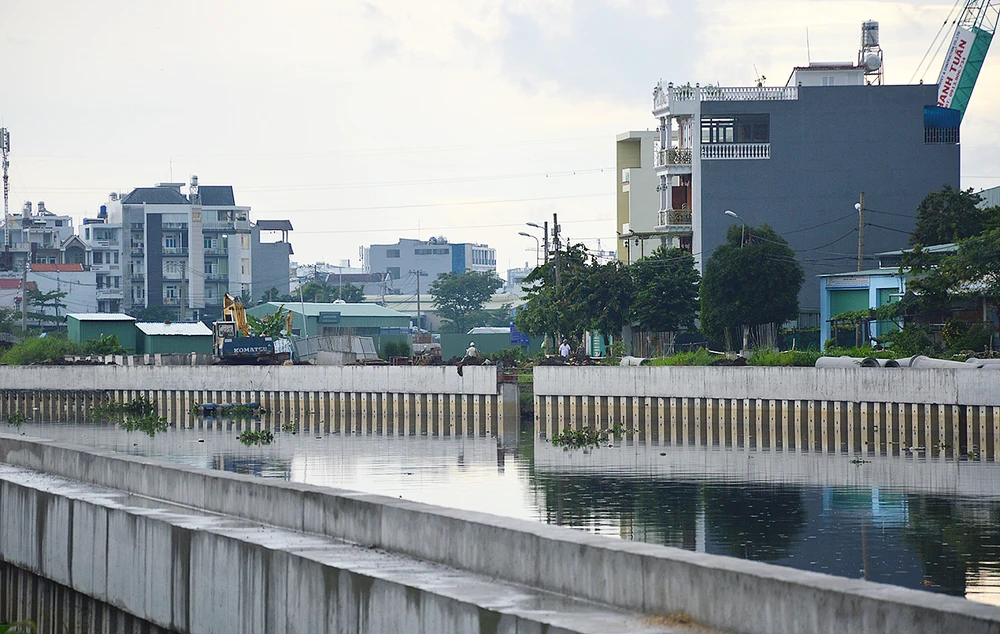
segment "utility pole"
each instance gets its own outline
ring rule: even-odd
[[[30,259],[26,254],[21,286],[21,307],[22,311],[21,320],[21,327],[23,332],[26,332],[27,328],[27,305],[28,301],[27,292],[27,284],[29,263]]]
[[[186,261],[181,260],[181,279],[182,283],[180,289],[180,304],[178,314],[179,317],[178,321],[183,322],[186,320],[185,301],[187,281],[186,268]]]
[[[859,213],[858,251],[857,270],[861,272],[863,265],[864,231],[864,192],[861,192],[859,202],[856,206]]]
[[[421,309],[420,286],[420,277],[426,273],[419,269],[408,271],[412,274],[415,274],[416,278],[416,287],[417,309],[417,329],[419,334],[421,327]]]
[[[560,285],[560,259],[559,254],[560,248],[559,227],[556,212],[553,215],[553,241],[554,255],[555,281],[555,287],[557,292]]]
[[[544,256],[543,263],[547,265],[549,258],[549,234],[548,221],[544,221]]]

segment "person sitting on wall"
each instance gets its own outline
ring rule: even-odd
[[[483,363],[479,356],[479,351],[475,346],[474,342],[470,342],[468,349],[466,350],[465,355],[457,365],[457,371],[460,376],[463,376],[463,366],[468,365],[480,365]]]
[[[475,346],[474,342],[470,342],[469,346],[465,353],[465,358],[478,358],[479,354],[477,349]]]

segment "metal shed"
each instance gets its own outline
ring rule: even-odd
[[[103,336],[116,335],[121,346],[129,350],[136,350],[136,339],[135,318],[122,313],[72,313],[67,315],[67,322],[68,336],[70,340],[79,343],[91,340],[96,340]]]
[[[213,338],[211,329],[201,322],[183,323],[144,322],[135,324],[137,334],[138,354],[188,354],[193,352],[208,354],[213,353]]]

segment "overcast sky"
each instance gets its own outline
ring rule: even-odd
[[[0,2],[0,118],[11,134],[11,210],[19,211],[24,201],[44,200],[48,209],[78,218],[95,215],[108,193],[198,175],[202,184],[232,184],[238,204],[251,206],[253,219],[289,218],[296,261],[350,261],[358,267],[360,246],[408,237],[446,236],[451,242],[482,242],[498,248],[498,273],[534,260],[534,241],[517,235],[527,221],[541,222],[558,212],[566,237],[614,250],[615,134],[654,127],[650,96],[656,80],[752,86],[758,71],[770,85],[783,85],[793,66],[807,64],[806,29],[812,61],[855,61],[863,20],[879,20],[887,83],[908,84],[954,3],[799,0],[443,0],[364,2],[337,0],[135,2],[131,0]],[[962,128],[962,185],[978,189],[1000,185],[1000,52],[993,50],[986,62]],[[940,53],[923,79],[934,83],[940,66]]]

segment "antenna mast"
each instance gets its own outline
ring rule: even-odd
[[[9,179],[8,175],[10,143],[9,142],[9,131],[5,128],[0,128],[0,151],[2,151],[3,186],[4,206],[4,247],[6,251],[10,246],[10,230],[9,223],[10,219],[9,212]]]

